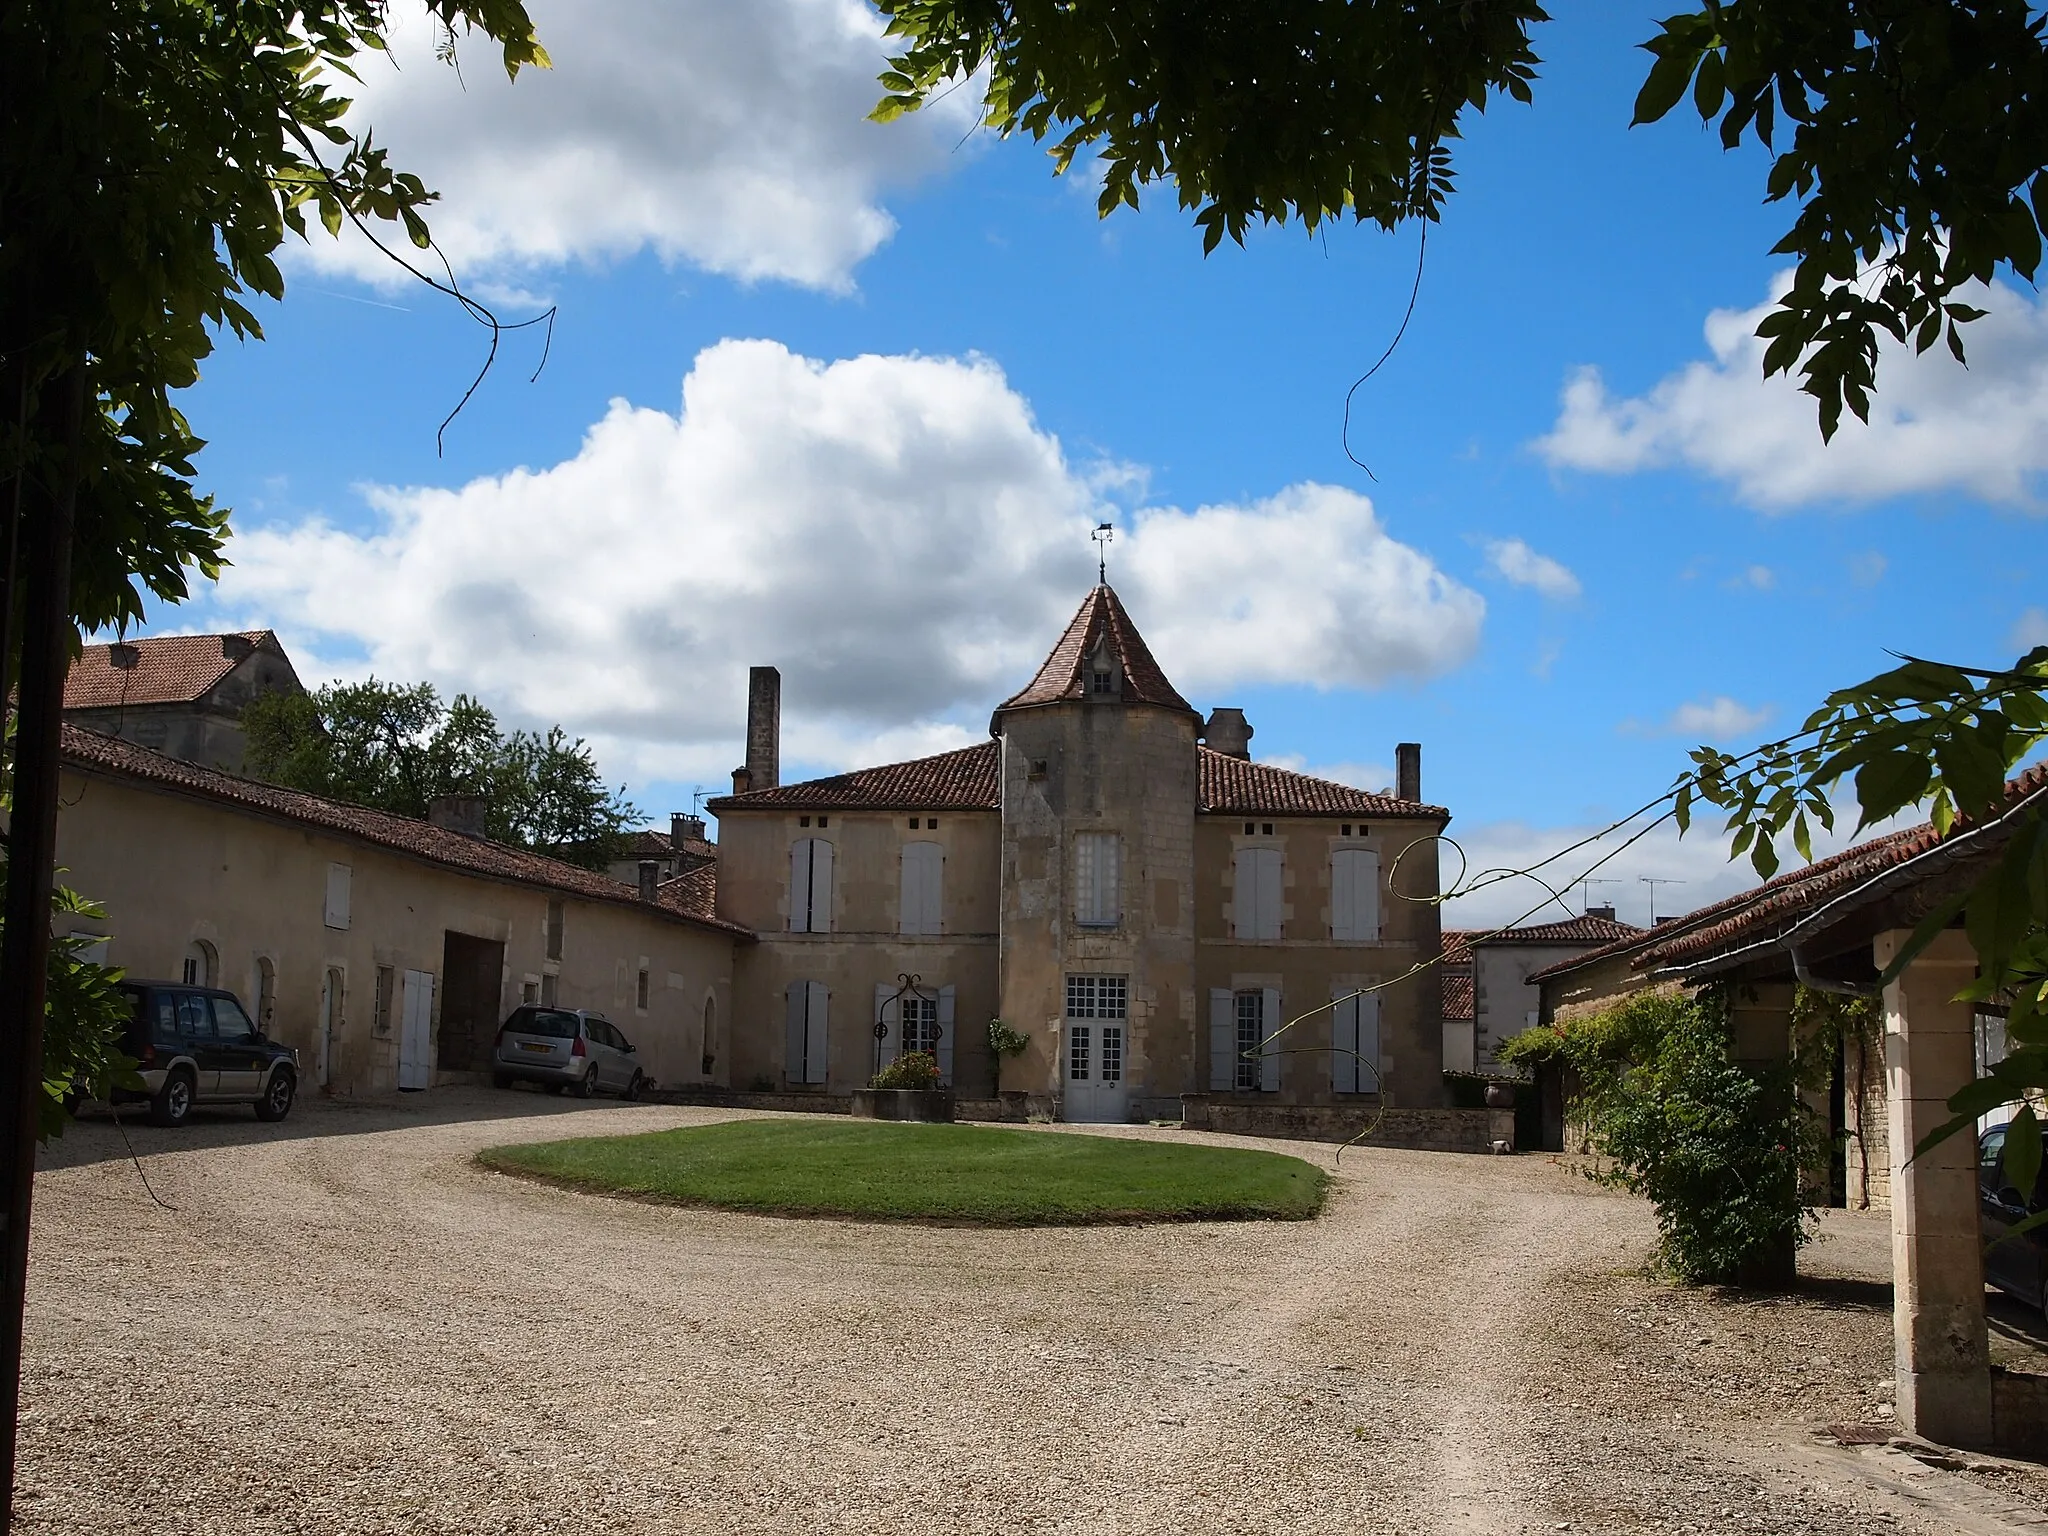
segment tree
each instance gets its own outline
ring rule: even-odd
[[[1382,0],[876,0],[898,42],[876,118],[912,111],[984,70],[985,121],[998,132],[1048,140],[1059,173],[1086,150],[1101,156],[1101,214],[1139,203],[1139,188],[1169,179],[1211,248],[1257,221],[1317,228],[1329,220],[1437,222],[1453,186],[1451,154],[1463,112],[1535,97],[1532,32],[1547,16],[1527,0],[1401,4]],[[2023,0],[1711,0],[1665,21],[1642,46],[1652,57],[1632,122],[1658,121],[1687,98],[1729,149],[1752,137],[1770,156],[1765,196],[1797,210],[1775,252],[1795,258],[1793,286],[1759,324],[1766,376],[1798,369],[1825,438],[1837,431],[1844,406],[1866,420],[1882,336],[1965,358],[1964,328],[1983,313],[1959,296],[2004,268],[2031,282],[2048,225],[2048,20]],[[1781,833],[1809,857],[1811,823],[1831,825],[1840,783],[1852,776],[1865,824],[1927,801],[1939,826],[1998,812],[2003,777],[2048,735],[2048,649],[2003,668],[1914,662],[1831,696],[1799,737],[1741,762],[1703,747],[1671,797],[1682,825],[1698,800],[1729,808],[1735,850],[1769,875]],[[2035,811],[2024,813],[1995,869],[1937,919],[1963,912],[1983,969],[1974,995],[2011,994],[2006,1064],[1949,1102],[1956,1118],[1925,1144],[1959,1132],[1979,1110],[2048,1088],[2048,838]],[[2015,1183],[2029,1188],[2040,1143],[2025,1107],[2008,1145]],[[1932,917],[1899,966],[1940,927]]]
[[[253,775],[281,785],[409,816],[424,818],[436,797],[473,794],[486,800],[488,836],[600,870],[622,853],[626,833],[641,814],[619,791],[608,790],[583,739],[570,740],[559,725],[546,732],[502,732],[489,709],[465,694],[444,705],[431,684],[393,685],[372,679],[360,684],[331,684],[312,693],[268,694],[245,706],[246,762]]]

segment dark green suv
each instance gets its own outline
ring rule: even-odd
[[[146,1092],[118,1091],[117,1100],[147,1100],[152,1124],[175,1127],[185,1122],[195,1104],[233,1103],[253,1105],[258,1120],[281,1121],[289,1113],[295,1098],[298,1069],[297,1052],[265,1037],[230,991],[176,983],[128,980],[120,985],[132,1008],[122,1048],[137,1060]]]

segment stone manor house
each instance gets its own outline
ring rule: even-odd
[[[1024,1056],[1002,1066],[1001,1086],[1052,1097],[1069,1121],[1181,1116],[1184,1095],[1324,1111],[1443,1103],[1438,984],[1435,836],[1450,813],[1421,801],[1419,746],[1400,746],[1395,793],[1373,793],[1250,761],[1250,727],[1236,708],[1199,716],[1166,677],[1113,589],[1092,590],[1034,678],[992,712],[989,742],[945,754],[788,785],[777,783],[777,676],[757,668],[750,693],[747,766],[734,774],[734,794],[709,803],[720,822],[716,914],[758,938],[740,954],[733,981],[733,1084],[843,1095],[906,1049],[929,1049],[963,1097],[990,1096],[997,1080],[986,1024],[998,1017],[1030,1041]]]
[[[85,650],[67,692],[66,787],[58,850],[70,884],[107,905],[107,919],[77,925],[130,973],[235,987],[266,1030],[300,1049],[306,1082],[342,1095],[473,1079],[485,1070],[497,1023],[523,1000],[604,1009],[662,1086],[842,1098],[906,1049],[929,1049],[962,1099],[1020,1091],[1071,1120],[1182,1116],[1194,1124],[1350,1134],[1372,1109],[1433,1110],[1444,1103],[1435,837],[1449,813],[1421,801],[1419,746],[1399,746],[1395,791],[1375,794],[1249,760],[1251,728],[1237,708],[1200,716],[1169,682],[1112,588],[1092,589],[1034,679],[993,711],[989,741],[960,751],[788,785],[778,783],[779,673],[753,669],[745,766],[720,800],[717,844],[693,815],[641,836],[631,859],[605,874],[488,841],[475,805],[448,803],[418,822],[242,778],[237,700],[300,683],[271,634],[165,637]],[[987,1025],[999,1017],[1030,1042],[997,1073]]]

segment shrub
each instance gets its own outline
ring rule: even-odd
[[[1593,1017],[1524,1031],[1502,1046],[1500,1059],[1527,1067],[1553,1061],[1572,1068],[1582,1085],[1573,1107],[1591,1131],[1595,1149],[1612,1163],[1591,1173],[1597,1181],[1644,1195],[1656,1208],[1661,1263],[1682,1283],[1734,1281],[1750,1261],[1808,1240],[1813,1213],[1799,1182],[1802,1155],[1821,1135],[1796,1096],[1794,1062],[1738,1064],[1731,1059],[1726,1010],[1720,998],[1641,995]]]
[[[992,1068],[991,1074],[992,1092],[1000,1095],[1002,1065],[1005,1059],[1019,1056],[1028,1048],[1029,1042],[1025,1035],[999,1018],[989,1020],[987,1032]]]
[[[906,1052],[874,1075],[869,1086],[876,1089],[917,1090],[933,1090],[940,1086],[940,1073],[935,1056],[929,1051]]]

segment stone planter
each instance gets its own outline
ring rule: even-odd
[[[951,1123],[954,1119],[954,1094],[950,1089],[912,1090],[859,1088],[852,1090],[850,1112],[853,1117],[906,1122],[931,1123]]]

